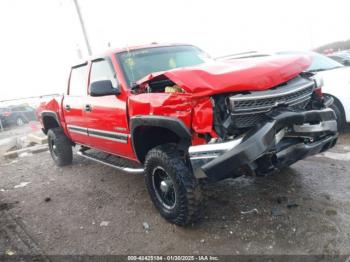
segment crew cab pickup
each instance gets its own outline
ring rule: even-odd
[[[142,173],[152,201],[162,216],[169,221],[178,225],[184,225],[195,222],[201,217],[202,203],[200,181],[214,182],[243,175],[265,175],[288,166],[308,156],[322,152],[334,146],[338,136],[336,118],[333,110],[328,107],[332,104],[331,99],[325,99],[322,94],[322,80],[304,70],[310,65],[310,58],[302,56],[266,57],[230,62],[213,61],[197,47],[181,44],[163,45],[152,45],[113,50],[86,60],[71,67],[68,86],[65,96],[42,103],[38,111],[43,130],[48,137],[48,144],[54,162],[60,166],[72,164],[73,146],[79,146],[78,154],[128,173]],[[111,160],[116,157],[126,159],[123,163],[131,163],[126,166]]]

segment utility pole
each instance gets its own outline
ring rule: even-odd
[[[88,53],[90,55],[92,54],[90,45],[86,31],[83,19],[81,14],[80,9],[78,2],[78,0],[73,0],[74,3],[76,8],[77,13],[80,23],[81,27],[85,42]]]

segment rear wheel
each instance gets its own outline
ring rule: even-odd
[[[48,136],[48,144],[50,152],[51,155],[55,163],[59,166],[63,166],[68,165],[72,163],[73,154],[72,151],[72,147],[70,141],[61,128],[54,128],[49,130],[47,134]]]
[[[184,225],[198,221],[201,217],[202,203],[202,198],[198,182],[191,171],[187,166],[183,158],[173,145],[166,144],[155,147],[147,153],[145,164],[145,180],[147,188],[153,203],[163,217],[172,223],[179,225]]]

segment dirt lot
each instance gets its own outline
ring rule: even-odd
[[[157,254],[350,254],[350,178],[349,174],[350,162],[350,131],[341,136],[337,146],[331,152],[299,162],[281,173],[265,178],[244,177],[234,180],[228,180],[206,187],[204,193],[207,199],[204,219],[201,223],[185,228],[178,227],[165,222],[153,207],[147,194],[142,176],[121,174],[109,167],[94,163],[75,155],[73,166],[62,168],[55,167],[48,152],[18,158],[14,160],[0,160],[0,254]],[[148,231],[143,227],[144,222],[149,225]]]

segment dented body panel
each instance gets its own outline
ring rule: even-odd
[[[172,117],[180,119],[189,129],[193,129],[194,133],[208,133],[212,132],[213,114],[212,105],[208,97],[200,98],[193,98],[193,96],[189,94],[167,93],[146,93],[142,94],[130,96],[128,103],[130,117],[141,115],[156,115]]]
[[[141,115],[158,115],[167,116],[171,117],[178,118],[189,128],[191,127],[191,114],[193,105],[193,101],[191,99],[191,95],[186,94],[168,93],[142,93],[144,94],[130,95],[128,103],[129,113],[130,117]]]
[[[50,116],[48,115],[55,116],[55,117],[58,122],[58,123],[63,129],[66,135],[69,136],[69,134],[67,130],[64,116],[62,110],[62,106],[63,96],[60,96],[52,98],[50,100],[42,101],[39,106],[37,110],[38,120],[44,128],[44,124],[45,118],[41,116],[45,115]]]
[[[299,56],[291,57],[275,57],[250,59],[246,59],[241,61],[225,62],[216,62],[206,63],[195,67],[181,68],[159,73],[151,74],[138,81],[138,85],[144,85],[155,79],[161,79],[165,77],[169,79],[194,96],[199,97],[208,96],[223,93],[245,91],[259,91],[266,90],[285,82],[293,78],[305,70],[311,63],[308,57]]]

